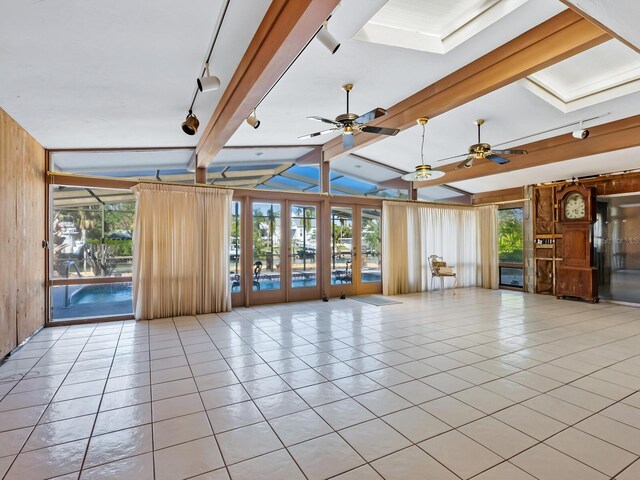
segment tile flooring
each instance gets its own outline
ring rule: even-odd
[[[120,322],[44,329],[0,367],[0,477],[8,479],[183,479],[371,479],[584,480],[597,479],[639,480],[640,471],[640,309],[610,304],[593,305],[511,292],[461,288],[457,295],[419,294],[396,297],[404,303],[378,307],[351,300],[264,306],[225,313],[142,322]]]

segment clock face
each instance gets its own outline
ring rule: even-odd
[[[586,214],[585,200],[579,193],[575,193],[570,195],[569,195],[565,202],[565,206],[564,213],[566,219],[572,220],[584,218]]]

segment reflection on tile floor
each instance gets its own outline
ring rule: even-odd
[[[612,304],[592,305],[512,292],[460,289],[457,296],[422,294],[400,296],[402,303],[380,307],[350,300],[265,306],[225,313],[142,322],[120,322],[44,329],[0,367],[0,476],[9,479],[233,479],[418,479],[539,480],[639,479],[640,467],[640,309]]]

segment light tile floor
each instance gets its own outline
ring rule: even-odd
[[[9,479],[230,479],[417,479],[538,480],[640,479],[640,309],[610,304],[593,305],[513,292],[460,289],[457,295],[419,294],[396,297],[404,303],[378,307],[349,299],[264,306],[225,313],[142,322],[120,322],[43,329],[0,367],[0,476]]]

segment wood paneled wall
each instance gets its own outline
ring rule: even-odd
[[[0,108],[0,359],[8,353],[44,323],[45,297],[45,271],[44,260],[45,250],[41,247],[45,235],[45,149],[5,112]]]

